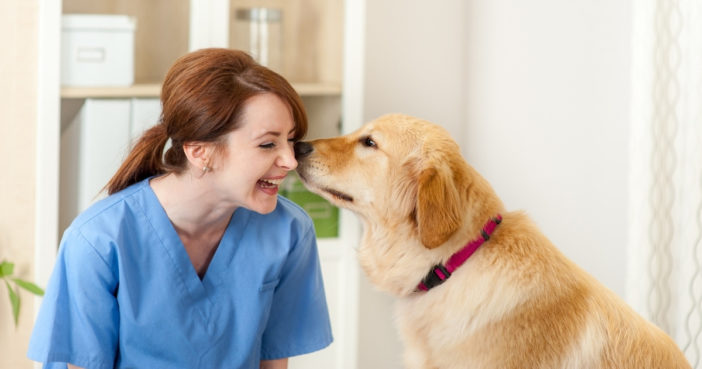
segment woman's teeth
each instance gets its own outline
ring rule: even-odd
[[[259,185],[264,188],[272,188],[277,187],[282,183],[283,179],[262,179],[258,181]]]

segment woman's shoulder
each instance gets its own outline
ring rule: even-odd
[[[313,224],[312,220],[308,214],[303,208],[294,202],[282,196],[278,196],[278,204],[273,212],[279,216],[288,218],[292,221],[299,223],[305,226],[312,226]]]
[[[115,263],[118,245],[126,238],[134,239],[141,237],[150,231],[145,220],[143,209],[145,198],[149,194],[144,192],[148,187],[148,182],[140,182],[96,202],[76,217],[63,234],[60,247],[69,255],[79,256],[87,253],[96,252],[104,260],[110,260]]]
[[[99,228],[106,223],[111,224],[117,224],[127,218],[129,214],[133,212],[134,208],[143,206],[141,198],[148,185],[148,181],[147,180],[131,185],[123,190],[97,201],[83,211],[74,219],[69,228],[75,230],[83,230],[90,229],[95,227]]]

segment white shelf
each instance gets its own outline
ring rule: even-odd
[[[155,98],[159,97],[161,90],[161,84],[153,83],[155,84],[136,84],[131,86],[119,87],[73,87],[67,86],[61,88],[61,98],[72,98],[76,99],[93,98],[120,98],[143,97],[151,97]],[[293,86],[301,96],[339,96],[341,93],[341,85],[334,83],[293,83]]]

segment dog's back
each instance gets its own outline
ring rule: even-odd
[[[423,352],[414,354],[416,362],[421,356],[429,365],[415,368],[574,368],[622,369],[691,368],[672,338],[637,314],[617,296],[569,260],[536,228],[531,220],[523,213],[506,213],[499,227],[484,246],[450,277],[450,282],[430,291],[398,301],[398,322],[409,349]]]
[[[569,343],[566,339],[562,343],[562,352],[571,353],[560,357],[561,364],[552,366],[556,368],[651,368],[691,368],[684,356],[672,339],[657,327],[648,322],[636,313],[620,298],[564,256],[525,216],[521,215],[515,222],[529,223],[531,225],[516,230],[525,238],[533,240],[526,253],[520,255],[523,261],[533,259],[533,273],[541,275],[539,283],[543,283],[544,287],[534,295],[531,309],[528,303],[520,310],[543,309],[534,319],[540,316],[545,320],[541,329],[553,331],[552,336],[566,335],[569,330],[573,332]],[[542,338],[544,346],[554,345],[552,340]],[[505,226],[503,231],[510,232],[509,226]]]

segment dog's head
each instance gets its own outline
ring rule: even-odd
[[[454,234],[471,213],[468,201],[470,190],[475,181],[473,171],[461,157],[459,147],[446,131],[439,126],[410,116],[395,114],[383,116],[368,123],[355,132],[344,136],[307,142],[298,142],[295,147],[299,175],[308,188],[324,197],[337,206],[347,208],[359,215],[367,224],[376,225],[381,224],[387,228],[409,226],[426,248],[434,248],[442,244]]]

